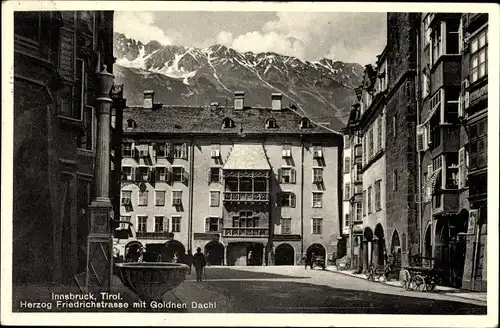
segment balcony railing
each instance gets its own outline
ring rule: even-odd
[[[226,237],[236,236],[251,237],[268,237],[269,235],[269,228],[258,228],[260,227],[254,228],[232,227],[228,228],[223,228],[223,236]]]
[[[167,239],[171,237],[172,235],[172,233],[171,232],[163,231],[153,232],[149,232],[137,231],[136,234],[137,238],[154,239]]]
[[[262,202],[269,201],[269,193],[265,192],[224,192],[224,201],[232,202],[245,201],[258,202]]]

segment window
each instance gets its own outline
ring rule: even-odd
[[[133,177],[132,173],[133,171],[132,167],[128,166],[123,166],[122,169],[122,180],[127,181],[133,181]]]
[[[225,118],[223,121],[223,128],[232,128],[236,125],[234,125],[234,121],[233,120],[229,118]]]
[[[344,135],[344,149],[350,148],[350,136],[348,135]]]
[[[322,234],[322,230],[323,220],[322,218],[313,218],[312,231],[313,234]]]
[[[281,206],[284,207],[295,207],[295,194],[291,192],[282,192],[281,195]]]
[[[212,207],[216,207],[220,206],[220,192],[218,191],[210,191],[210,206]]]
[[[450,87],[445,90],[445,95],[444,118],[444,122],[449,123],[459,123],[458,112],[459,101],[460,89],[458,88]]]
[[[281,218],[280,223],[281,221],[281,234],[291,234],[291,218]]]
[[[258,227],[259,227],[259,218],[254,216],[252,211],[240,211],[239,213],[239,217],[233,217],[233,227],[249,228]]]
[[[445,188],[448,189],[457,189],[458,187],[458,175],[459,171],[458,160],[458,152],[454,152],[456,153],[449,153],[445,154],[446,170],[444,173]]]
[[[273,118],[271,118],[267,120],[266,124],[266,128],[275,128],[277,127],[276,122],[277,121]]]
[[[398,185],[398,174],[397,170],[394,170],[393,173],[393,191],[397,191]]]
[[[296,173],[294,169],[293,168],[285,167],[278,170],[278,178],[280,182],[281,183],[285,184],[290,183],[295,183]]]
[[[433,172],[437,170],[442,168],[442,158],[443,157],[439,156],[434,159],[433,160],[432,168]]]
[[[155,216],[155,232],[160,232],[165,231],[164,221],[164,217],[162,216]]]
[[[133,143],[127,142],[122,144],[122,157],[133,157]]]
[[[183,144],[174,144],[173,147],[173,157],[176,159],[187,159],[187,146],[184,142]]]
[[[41,12],[27,12],[15,11],[14,14],[14,33],[18,36],[25,38],[34,43],[38,45],[40,41],[41,25]]]
[[[291,144],[283,144],[282,147],[282,157],[286,158],[291,157]]]
[[[313,168],[313,183],[322,183],[323,181],[323,169],[321,168]]]
[[[368,214],[371,214],[372,212],[372,189],[371,185],[368,189],[367,194],[367,202]]]
[[[471,83],[472,83],[483,77],[487,75],[488,68],[487,65],[487,48],[488,42],[487,35],[488,31],[485,30],[472,39],[470,43],[470,51],[471,55],[470,60],[470,71]]]
[[[139,191],[139,200],[138,205],[141,206],[147,206],[148,204],[148,191]]]
[[[356,208],[356,221],[358,221],[358,222],[362,221],[362,205],[359,203],[357,203],[355,204]]]
[[[431,17],[430,13],[429,15],[428,13],[426,17],[425,17],[423,25],[424,25],[424,46],[426,46],[430,43],[431,39],[431,29],[429,28]]]
[[[313,148],[313,157],[316,158],[322,158],[323,156],[323,149],[322,145],[314,145]]]
[[[180,232],[181,230],[181,217],[179,217],[175,216],[177,217],[172,217],[172,232]]]
[[[432,64],[436,63],[437,59],[441,56],[442,52],[441,46],[441,26],[437,24],[437,28],[433,31],[431,35],[432,49]]]
[[[155,205],[158,206],[165,206],[165,196],[166,192],[165,191],[161,191],[157,190],[158,191],[155,191],[156,196],[155,199]]]
[[[157,145],[156,154],[156,156],[160,158],[165,158],[166,156],[166,144],[162,144],[164,143]]]
[[[367,161],[366,144],[367,144],[366,140],[366,136],[363,136],[362,141],[363,152],[362,159],[363,165],[365,165]]]
[[[84,99],[85,89],[84,91],[85,83],[85,64],[83,60],[78,57],[75,62],[75,81],[73,85],[72,92],[73,105],[72,108],[72,117],[78,119],[82,119],[83,113],[84,103]]]
[[[267,180],[266,178],[255,178],[254,181],[254,192],[266,192],[268,191]]]
[[[422,74],[422,95],[424,99],[429,95],[430,91],[430,79],[426,71],[425,70]]]
[[[138,175],[137,177],[139,181],[149,181],[150,175],[150,171],[149,167],[144,167],[144,166],[142,167],[138,167],[137,169]]]
[[[487,166],[487,121],[488,120],[484,119],[476,123],[469,125],[469,146],[470,166],[470,170],[476,170],[484,168]]]
[[[182,191],[172,191],[172,205],[174,206],[178,206],[182,205]]]
[[[120,221],[132,222],[131,221],[131,216],[120,216]],[[120,223],[120,229],[127,229],[129,228],[129,224],[125,223]]]
[[[346,183],[344,187],[344,198],[345,200],[349,200],[351,196],[350,195],[350,183]]]
[[[366,202],[367,197],[366,196],[366,190],[364,190],[363,193],[362,201],[363,203],[363,217],[366,216],[367,209]]]
[[[93,35],[93,25],[94,19],[93,14],[95,14],[91,11],[78,11],[77,14],[77,24],[78,32],[82,32],[88,35]]]
[[[184,181],[184,168],[179,166],[173,166],[172,169],[172,180],[175,181],[181,182]]]
[[[375,183],[375,209],[376,211],[380,211],[381,209],[381,180],[377,180]]]
[[[131,205],[131,197],[132,191],[122,191],[121,202],[122,205]]]
[[[146,232],[147,230],[147,221],[148,217],[146,216],[138,216],[138,223],[137,232]]]
[[[166,167],[156,167],[156,181],[162,181],[166,182],[168,180],[167,177],[168,172]]]
[[[302,129],[307,128],[311,128],[311,124],[309,119],[304,117],[300,120],[300,128]]]
[[[351,164],[350,163],[350,157],[345,157],[344,160],[344,173],[349,173],[350,171]]]
[[[212,144],[211,147],[211,157],[214,158],[219,158],[221,155],[220,151],[221,147],[221,144]]]
[[[383,126],[382,122],[383,118],[382,117],[378,117],[377,121],[376,119],[377,129],[377,152],[381,150],[382,150],[382,148]]]
[[[208,217],[210,218],[206,218],[205,225],[205,231],[208,232],[217,232],[221,230],[219,225],[220,221],[220,218],[216,217]]]
[[[313,192],[313,208],[320,208],[322,207],[323,199],[323,193],[321,192]]]
[[[209,182],[220,182],[221,180],[221,168],[217,167],[214,167],[210,168],[210,173]]]
[[[456,18],[458,19],[448,19],[446,22],[446,54],[460,54],[459,50],[461,39],[460,41],[459,34],[460,22],[460,18]]]
[[[128,119],[127,122],[127,129],[132,129],[136,127],[136,124],[134,120],[130,119]]]
[[[393,138],[396,139],[397,133],[397,115],[396,113],[393,117]]]
[[[83,128],[80,137],[77,141],[77,147],[81,149],[89,150],[93,150],[93,134],[94,128],[93,130],[94,119],[93,121],[94,115],[94,108],[90,106],[85,106],[83,110]]]

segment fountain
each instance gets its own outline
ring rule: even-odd
[[[160,301],[164,294],[180,285],[184,281],[189,268],[187,265],[178,263],[154,262],[146,262],[142,261],[142,244],[136,238],[136,234],[132,223],[127,221],[119,221],[116,223],[127,223],[132,230],[133,239],[137,252],[136,256],[131,256],[127,258],[127,262],[115,263],[114,265],[116,273],[124,285],[132,290],[141,300],[146,302],[146,307],[150,309],[150,305],[151,301]],[[131,255],[125,251],[126,255]]]
[[[124,285],[131,289],[142,301],[146,301],[148,308],[151,301],[155,300],[159,301],[164,294],[178,286],[184,281],[189,268],[186,264],[155,262],[124,262],[122,263],[116,263],[115,266],[118,276]]]

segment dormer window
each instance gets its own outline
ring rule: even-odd
[[[227,118],[224,118],[223,123],[223,128],[233,128],[235,125],[233,120],[229,118],[225,117]]]
[[[266,128],[277,128],[276,120],[273,118],[271,118],[267,120],[266,124]]]
[[[128,119],[127,122],[127,128],[130,129],[136,128],[137,126],[135,121],[131,119]]]
[[[302,129],[306,128],[310,128],[312,127],[311,123],[309,119],[305,117],[303,117],[300,121],[300,128]]]

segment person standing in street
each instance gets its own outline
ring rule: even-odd
[[[193,273],[192,272],[192,267],[194,260],[193,255],[191,250],[190,249],[186,255],[186,263],[189,267],[189,274]]]
[[[205,257],[203,253],[201,253],[201,248],[199,247],[197,248],[197,252],[194,256],[194,266],[195,268],[197,281],[202,281],[202,275],[204,268],[206,265],[206,261]]]

